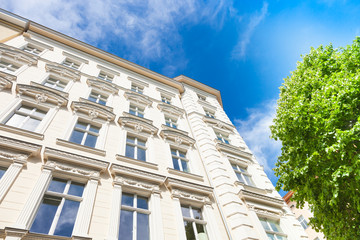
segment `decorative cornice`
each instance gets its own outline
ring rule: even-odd
[[[113,175],[118,176],[124,177],[125,176],[136,179],[141,179],[147,182],[150,182],[155,183],[158,185],[162,184],[165,180],[166,178],[165,176],[156,174],[141,170],[133,168],[123,166],[115,164],[111,164],[110,170]]]
[[[139,80],[132,77],[128,76],[128,80],[129,80],[134,83],[140,86],[147,87],[149,87],[149,84],[145,82]]]
[[[119,117],[118,122],[122,127],[128,127],[132,128],[137,132],[139,133],[146,132],[152,135],[156,135],[158,131],[158,128],[153,125],[151,120],[146,120],[142,118],[137,117],[130,114],[126,117]]]
[[[1,146],[0,148],[0,159],[10,163],[15,163],[26,164],[27,160],[30,155],[30,153],[24,154],[23,152],[19,151],[14,151],[7,148],[5,149],[4,150]]]
[[[285,203],[282,199],[278,199],[273,197],[270,197],[265,195],[252,192],[251,191],[242,189],[239,193],[240,198],[244,199],[247,202],[254,202],[261,203],[265,205],[272,206],[279,208],[283,207]]]
[[[158,170],[158,164],[153,163],[136,159],[132,158],[131,158],[117,154],[116,157],[117,160],[133,164],[139,166],[146,167],[146,168]]]
[[[37,65],[38,60],[38,56],[24,52],[22,50],[8,46],[8,45],[1,43],[0,44],[0,54],[5,57],[12,59],[15,61],[19,61],[25,63],[29,66]]]
[[[177,189],[173,189],[172,188],[171,193],[172,198],[178,198],[182,200],[183,201],[187,201],[199,203],[204,204],[210,204],[212,203],[209,196],[205,196],[203,195]]]
[[[89,116],[90,119],[102,118],[108,121],[113,121],[115,118],[115,114],[111,112],[105,108],[96,104],[88,102],[72,102],[71,107],[75,112],[81,112]]]
[[[163,94],[164,96],[171,97],[172,98],[176,96],[177,95],[173,93],[158,87],[156,87],[156,90]]]
[[[99,107],[111,112],[113,112],[113,107],[108,106],[97,103],[84,98],[79,98],[79,101],[85,103],[96,105]]]
[[[43,85],[32,81],[31,80],[30,85],[36,87],[40,89],[45,89],[43,90],[53,92],[67,99],[68,99],[69,93],[61,91],[61,90],[54,89]]]
[[[228,160],[233,163],[238,165],[247,167],[249,165],[254,163],[251,159],[238,157],[231,156],[227,156]]]
[[[53,91],[40,87],[29,85],[21,84],[17,84],[16,89],[19,94],[22,95],[28,96],[34,99],[38,104],[48,102],[59,106],[63,106],[67,105],[68,100],[64,97]]]
[[[167,168],[168,172],[171,174],[187,178],[194,180],[203,182],[204,180],[203,176],[202,176],[195,174],[182,171],[171,168]]]
[[[165,183],[167,187],[173,190],[174,189],[187,192],[193,192],[200,195],[206,196],[208,197],[212,195],[213,189],[213,188],[208,186],[197,184],[195,184],[191,182],[184,181],[177,179],[169,177],[168,177]]]
[[[188,135],[188,132],[181,130],[180,129],[171,127],[164,124],[161,125],[162,129],[166,130],[170,130],[186,135]]]
[[[170,139],[175,144],[179,146],[184,145],[192,146],[195,144],[195,140],[192,138],[178,131],[169,129],[167,130],[166,131],[165,129],[160,132],[160,136],[164,138],[165,140]]]
[[[79,81],[81,76],[79,71],[78,71],[71,69],[68,68],[62,65],[55,63],[51,63],[53,64],[46,64],[45,68],[47,72],[53,73],[62,77],[70,79],[74,81]]]
[[[12,85],[12,81],[8,79],[7,78],[0,75],[0,91],[4,90],[5,89],[11,89]]]
[[[182,117],[185,112],[184,110],[180,108],[170,104],[166,104],[163,103],[159,104],[158,105],[159,110],[163,112],[177,117]]]
[[[19,140],[2,136],[0,136],[0,146],[6,147],[8,149],[14,149],[19,150],[26,153],[30,153],[32,155],[37,155],[40,153],[41,145],[34,144]]]
[[[155,192],[160,193],[159,184],[150,184],[150,183],[129,177],[115,176],[114,183],[114,184],[118,184],[122,186],[123,190],[125,189],[126,191],[126,188],[134,190],[140,190],[142,193],[147,192]]]
[[[198,103],[207,109],[211,110],[212,111],[216,112],[217,109],[218,108],[212,105],[208,102],[204,100],[200,99],[198,99]]]
[[[217,143],[216,146],[217,149],[222,152],[226,152],[235,155],[247,158],[251,160],[253,155],[250,153],[244,151],[244,148],[240,147],[237,147],[229,144],[221,143]]]
[[[0,71],[0,77],[1,77],[7,80],[12,81],[16,81],[17,78],[18,77],[9,73],[3,72]]]
[[[100,79],[89,78],[88,80],[87,78],[87,83],[90,87],[99,89],[99,90],[107,92],[111,94],[115,94],[119,91],[119,87],[116,84],[108,82],[104,80]]]
[[[142,105],[147,107],[152,105],[152,100],[148,97],[142,94],[140,94],[130,90],[126,90],[128,91],[125,91],[124,96],[127,100],[133,103]]]
[[[203,121],[209,125],[211,127],[218,130],[227,132],[228,133],[233,132],[235,128],[233,125],[226,123],[218,119],[215,119],[210,117],[204,116],[203,119]]]
[[[51,148],[46,147],[44,153],[44,158],[48,160],[48,162],[62,162],[69,163],[76,166],[81,166],[93,169],[99,171],[97,172],[102,172],[106,170],[109,164],[109,163],[105,162],[95,159],[78,155],[71,153]]]

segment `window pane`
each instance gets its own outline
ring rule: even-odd
[[[208,236],[206,235],[205,226],[204,225],[196,223],[196,228],[199,236],[200,235],[205,235]]]
[[[132,206],[134,206],[134,195],[123,193],[122,196],[121,205]]]
[[[141,146],[145,146],[146,142],[138,139],[138,143],[137,144]]]
[[[280,227],[277,223],[272,221],[267,221],[269,222],[271,227],[273,231],[277,232],[281,232]]]
[[[43,202],[42,202],[38,211],[35,219],[31,227],[30,231],[32,232],[48,234],[55,215],[58,207],[60,205],[61,199],[62,198],[60,198],[45,196]]]
[[[179,151],[179,156],[185,158],[186,153],[184,152]]]
[[[239,181],[245,184],[244,179],[243,181],[242,174],[237,172],[236,173],[237,177]]]
[[[59,193],[63,193],[67,182],[66,180],[59,179],[53,178],[48,188],[48,191],[58,192]]]
[[[65,202],[60,215],[57,225],[55,229],[54,235],[57,235],[70,237],[72,234],[73,229],[77,214],[80,202],[73,201],[69,200],[65,200]]]
[[[231,165],[234,170],[237,170],[237,165],[231,164],[233,165]]]
[[[127,142],[130,143],[135,143],[135,138],[133,137],[127,137]]]
[[[4,174],[5,174],[6,170],[5,168],[1,168],[0,166],[0,180]]]
[[[252,181],[250,177],[244,174],[243,175],[244,179],[245,178],[247,186],[248,185],[253,185]]]
[[[106,101],[102,100],[98,100],[100,101],[98,103],[105,106],[106,105]]]
[[[28,118],[25,122],[23,126],[22,127],[23,129],[31,131],[35,131],[35,130],[39,124],[40,124],[41,120],[30,118]]]
[[[196,240],[195,235],[194,228],[193,230],[192,222],[186,221],[184,221],[185,230],[186,234],[186,239],[189,240]]]
[[[142,117],[143,119],[144,115],[145,114],[143,114],[139,112],[138,112],[137,116],[140,117]]]
[[[188,165],[187,161],[181,160],[181,162],[182,168],[184,172],[189,172]]]
[[[42,118],[46,115],[47,112],[42,110],[36,109],[36,111],[32,114],[35,116]]]
[[[267,230],[271,231],[271,230],[266,221],[261,219],[260,220],[262,225],[265,230]]]
[[[171,153],[172,155],[176,155],[176,150],[172,149],[171,148]]]
[[[80,132],[76,130],[74,130],[69,140],[71,142],[78,143],[76,144],[81,144],[84,134],[84,132]]]
[[[137,213],[137,240],[148,240],[149,238],[149,217],[147,214]]]
[[[139,197],[138,195],[137,200],[137,208],[148,209],[148,199],[143,197]]]
[[[139,160],[146,161],[146,152],[145,150],[138,147],[137,150],[137,159]]]
[[[97,98],[93,97],[94,96],[89,96],[88,99],[89,101],[96,102]]]
[[[130,114],[135,115],[136,115],[136,112],[134,110],[130,109],[129,112]]]
[[[96,146],[97,136],[89,134],[88,134],[84,144],[86,146],[95,148],[94,147]]]
[[[190,212],[190,210],[188,206],[181,206],[182,213],[183,217],[189,217],[190,218],[191,217]]]
[[[100,128],[92,125],[90,125],[90,131],[94,133],[99,133]]]
[[[120,217],[119,236],[118,240],[132,240],[133,232],[133,212],[128,211],[124,210],[121,210]]]
[[[267,236],[269,240],[277,240],[273,234],[269,234],[268,232]]]
[[[173,161],[174,169],[179,170],[180,170],[179,164],[178,163],[178,159],[173,157],[172,159]]]
[[[70,195],[78,196],[81,197],[83,193],[84,188],[84,184],[76,183],[71,183],[68,193]]]
[[[194,207],[192,208],[193,214],[195,219],[199,219],[202,220],[202,218],[201,209],[195,208]]]
[[[33,107],[25,106],[21,106],[18,110],[24,113],[28,114],[32,113],[31,112],[34,108]]]
[[[135,150],[134,146],[126,145],[126,151],[125,156],[127,157],[134,158],[134,150]]]
[[[22,115],[16,114],[16,113],[6,122],[6,126],[7,125],[15,127],[20,127],[22,123],[25,119],[26,117]]]
[[[88,124],[83,123],[81,122],[77,122],[76,126],[75,127],[77,128],[86,129]]]

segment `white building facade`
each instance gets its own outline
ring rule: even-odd
[[[169,78],[20,17],[1,10],[0,19],[0,239],[12,240],[25,239],[58,239],[159,240],[286,239],[293,240],[308,239],[301,226],[274,188],[263,170],[223,110],[219,91],[182,75],[173,79]]]

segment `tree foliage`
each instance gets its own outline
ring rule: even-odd
[[[322,231],[328,239],[360,239],[360,196],[359,192],[360,184],[360,37],[356,37],[352,44],[344,48],[334,49],[331,44],[325,47],[321,46],[316,49],[312,48],[309,54],[302,56],[302,62],[298,62],[296,70],[292,72],[290,76],[285,79],[283,84],[280,88],[280,96],[273,126],[271,126],[272,138],[281,141],[283,146],[281,155],[276,163],[275,174],[280,177],[277,184],[277,189],[291,190],[295,191],[294,198],[301,207],[306,200],[310,205],[314,216],[309,223],[316,229]]]

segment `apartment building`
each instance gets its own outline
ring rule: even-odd
[[[0,10],[0,239],[12,240],[25,239],[55,239],[160,240],[287,239],[291,240],[308,239],[302,227],[278,193],[224,111],[219,91],[183,75],[172,79],[6,11]]]

